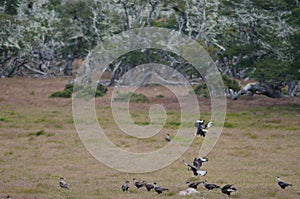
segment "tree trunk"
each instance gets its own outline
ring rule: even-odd
[[[75,56],[73,55],[69,56],[67,57],[69,58],[67,58],[65,66],[63,71],[65,76],[71,76],[72,74],[72,69],[73,61],[75,60]]]
[[[287,83],[288,87],[288,95],[294,97],[292,96],[297,96],[298,88],[298,81],[292,81]]]
[[[236,93],[232,93],[232,98],[233,100],[237,100],[239,96],[246,94],[251,95],[257,94],[258,95],[263,95],[267,96],[271,98],[279,98],[283,96],[282,92],[281,94],[281,88],[284,86],[281,84],[276,85],[272,85],[265,83],[249,83],[238,92]]]

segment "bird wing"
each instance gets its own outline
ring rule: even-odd
[[[146,185],[147,190],[150,190],[154,188],[154,185],[150,184],[146,184],[145,187]]]
[[[231,188],[233,185],[229,184],[227,184],[223,186],[222,189],[225,189],[223,190]]]
[[[142,183],[138,181],[137,181],[133,184],[138,188],[139,188],[143,187],[143,183]]]
[[[168,143],[169,142],[171,141],[171,138],[168,136],[166,136],[165,139]]]
[[[166,188],[163,188],[159,187],[159,190],[162,191],[168,191],[170,189]]]
[[[68,186],[66,182],[62,181],[60,181],[60,186],[63,188],[68,188]]]
[[[188,163],[184,162],[185,165],[189,167],[189,169],[196,170],[198,169],[194,166],[192,165],[191,165]]]
[[[278,184],[282,187],[292,186],[292,184],[287,183],[283,181],[278,181]]]
[[[206,128],[210,128],[212,126],[212,122],[210,121],[206,126]]]
[[[236,188],[232,187],[226,190],[229,192],[236,192],[238,190]]]
[[[184,163],[185,165],[189,167],[190,170],[192,170],[194,175],[197,176],[199,173],[198,172],[198,168],[196,168],[196,167],[185,162]],[[201,175],[202,174],[200,174],[200,175]]]

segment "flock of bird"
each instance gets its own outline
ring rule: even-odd
[[[199,181],[191,182],[187,181],[186,184],[188,187],[187,189],[179,192],[179,195],[190,195],[198,193],[197,189],[200,184],[203,184],[206,189],[208,190],[221,189],[222,193],[227,195],[230,198],[231,193],[238,191],[232,184],[227,184],[222,187],[218,185],[206,182],[208,180],[203,180]],[[194,176],[205,176],[208,172],[205,170],[201,170],[202,165],[204,162],[208,162],[208,158],[202,157],[194,158],[192,165],[188,163],[183,160],[183,164],[188,167],[188,170],[192,171]],[[169,189],[161,187],[158,183],[155,182],[152,184],[145,181],[139,181],[133,177],[133,182],[134,186],[138,189],[145,187],[147,191],[154,190],[157,194],[161,194],[165,191],[169,191]],[[196,136],[201,136],[205,137],[208,132],[207,128],[211,127],[212,123],[210,122],[206,124],[204,120],[197,120],[195,124],[197,128]],[[288,187],[293,185],[283,181],[277,175],[277,183],[283,190]],[[69,189],[68,185],[62,176],[59,180],[59,186],[64,189]],[[127,179],[124,184],[122,184],[121,188],[125,193],[130,189],[129,183],[130,183]],[[168,144],[171,142],[170,134],[166,134],[165,140]],[[6,199],[11,199],[10,195],[7,195]]]
[[[179,195],[190,195],[198,193],[197,189],[200,184],[203,184],[206,189],[209,190],[220,189],[222,193],[226,195],[230,198],[231,193],[238,191],[232,184],[226,184],[222,187],[218,185],[212,183],[208,183],[207,180],[202,180],[200,181],[191,182],[187,181],[186,183],[188,187],[187,189],[179,192]],[[194,158],[192,165],[188,163],[183,160],[183,164],[188,167],[188,170],[192,171],[194,176],[205,176],[208,172],[205,170],[201,170],[202,164],[208,161],[208,158],[202,157]],[[156,194],[160,194],[170,189],[166,188],[162,188],[155,182],[152,184],[145,181],[138,181],[133,177],[133,185],[138,189],[145,187],[147,191],[151,191],[152,189],[158,193]],[[204,120],[197,120],[195,124],[197,128],[196,136],[201,136],[205,137],[208,132],[207,128],[212,127],[212,122],[208,122],[206,125]],[[279,186],[283,189],[287,187],[292,185],[283,181],[277,176],[277,181]],[[125,181],[125,182],[121,187],[123,191],[129,191],[129,181]],[[165,139],[166,143],[171,143],[171,138],[169,133],[167,133]]]
[[[190,195],[198,193],[197,189],[200,184],[203,184],[205,188],[209,190],[220,189],[222,193],[227,195],[230,198],[231,193],[238,191],[232,184],[227,184],[222,187],[218,185],[206,182],[208,180],[203,180],[199,181],[191,182],[187,181],[186,183],[188,187],[187,189],[179,192],[179,195]],[[208,172],[205,170],[201,170],[202,164],[208,161],[208,158],[202,157],[194,158],[192,165],[188,163],[183,160],[183,164],[188,167],[188,170],[192,171],[194,176],[205,176]],[[152,184],[145,181],[139,181],[133,177],[133,182],[134,186],[138,189],[145,187],[147,191],[154,190],[157,194],[161,194],[165,191],[169,191],[169,189],[161,187],[158,183],[155,182]],[[206,124],[204,120],[197,120],[195,124],[197,131],[196,136],[201,136],[205,137],[207,132],[207,128],[211,127],[212,123],[210,122]],[[282,180],[277,176],[277,184],[283,189],[287,188],[293,184],[287,183]],[[64,189],[69,189],[68,185],[63,177],[61,177],[59,182],[59,186]],[[125,193],[130,189],[129,183],[130,183],[127,179],[124,184],[122,184],[121,188]],[[171,138],[168,133],[165,138],[166,142],[169,143],[171,142]],[[12,199],[9,195],[5,199]]]
[[[227,195],[230,198],[231,193],[236,192],[237,192],[237,189],[231,184],[227,184],[222,187],[218,185],[212,183],[208,183],[206,179],[201,181],[191,182],[187,181],[186,183],[188,187],[187,189],[179,192],[179,195],[191,195],[196,193],[200,193],[197,191],[199,184],[203,184],[205,188],[209,190],[220,189],[222,193]],[[152,184],[145,181],[138,181],[137,179],[133,178],[133,182],[134,186],[138,189],[145,187],[147,191],[149,191],[154,190],[157,194],[161,194],[165,191],[170,191],[168,190],[170,189],[161,187],[158,183],[155,182]],[[199,176],[204,176],[207,174],[196,172],[199,171],[201,166],[203,162],[207,162],[208,160],[207,158],[203,158],[199,157],[201,158],[195,158],[192,165],[189,164],[185,162],[184,163],[187,167],[188,165],[188,169],[193,171],[193,174],[196,176],[201,175]],[[287,183],[282,180],[277,176],[276,179],[277,179],[277,183],[283,190],[287,187],[292,186],[292,184],[288,183]],[[61,177],[59,182],[59,186],[64,189],[69,189],[68,185],[63,177]],[[130,181],[125,181],[124,185],[123,183],[121,187],[121,188],[124,192],[128,191],[130,187],[129,185]],[[6,199],[11,199],[11,197],[7,195]]]
[[[200,192],[197,191],[199,184],[203,184],[205,189],[209,190],[220,189],[222,193],[226,195],[230,198],[231,193],[238,191],[232,184],[226,184],[222,187],[216,184],[210,183],[206,180],[202,180],[200,181],[195,181],[193,182],[187,181],[186,184],[188,188],[184,190],[179,192],[179,195],[190,195],[195,194]],[[188,163],[183,160],[183,164],[192,172],[194,176],[205,176],[208,172],[205,170],[201,170],[202,164],[208,162],[208,158],[202,157],[194,158],[192,165]],[[145,181],[139,181],[135,178],[133,178],[133,184],[136,189],[140,189],[144,187],[148,191],[154,190],[157,194],[161,194],[166,191],[170,190],[167,188],[161,187],[158,183],[154,182],[153,184]],[[204,120],[197,120],[195,126],[197,127],[197,131],[196,136],[201,136],[205,137],[207,132],[206,128],[208,128],[213,124],[210,122],[204,125]],[[293,185],[285,182],[278,177],[277,178],[277,184],[283,189],[289,186]],[[69,189],[68,185],[63,177],[61,177],[59,183],[60,188]],[[121,189],[126,192],[130,189],[130,183],[127,179],[124,184],[121,185]],[[169,143],[171,142],[171,138],[168,133],[165,138],[166,142]],[[7,199],[10,199],[9,195]]]
[[[152,189],[158,194],[160,194],[164,192],[164,191],[168,191],[169,190],[168,188],[164,188],[159,186],[158,183],[154,182],[153,184],[149,183],[148,183],[145,181],[138,181],[137,179],[133,178],[133,182],[134,186],[138,189],[142,189],[140,188],[144,187],[148,190],[146,191],[151,191]],[[125,182],[121,187],[123,191],[128,191],[129,187],[129,181],[125,181]]]
[[[210,183],[208,183],[206,179],[202,181],[198,181],[192,182],[187,181],[186,183],[188,187],[187,189],[180,192],[179,191],[179,195],[189,195],[193,194],[198,193],[197,189],[200,184],[203,184],[206,189],[210,190],[217,189],[221,189],[221,192],[229,197],[232,192],[237,192],[237,189],[231,184],[227,184],[222,187],[218,185]],[[168,188],[164,188],[160,186],[155,182],[152,184],[145,181],[139,181],[135,178],[133,178],[133,185],[138,189],[140,189],[144,187],[148,191],[154,190],[157,194],[161,194],[165,191],[169,191],[169,189]],[[184,165],[188,167],[189,168],[187,169],[192,171],[194,176],[204,176],[208,173],[207,172],[206,170],[199,170],[203,163],[208,161],[208,159],[207,158],[203,158],[199,157],[201,158],[195,158],[192,165],[184,161]],[[130,182],[128,180],[123,184],[122,184],[121,188],[124,192],[128,191],[130,186],[129,185]]]
[[[188,188],[184,190],[179,192],[179,195],[191,195],[199,192],[197,190],[199,185],[202,183],[207,190],[221,189],[221,192],[226,195],[230,198],[231,193],[238,191],[232,184],[227,184],[222,187],[218,185],[206,182],[207,180],[198,181],[192,182],[187,181],[186,184]],[[208,158],[199,157],[194,159],[192,164],[187,163],[183,159],[183,164],[188,167],[188,170],[192,171],[194,176],[205,176],[208,172],[205,170],[201,170],[202,165],[204,162],[208,162]],[[162,187],[157,183],[155,182],[152,184],[145,181],[139,181],[133,177],[133,184],[135,188],[140,189],[144,187],[148,191],[154,190],[157,194],[161,194],[165,191],[169,191],[169,189]],[[197,131],[196,135],[205,137],[207,132],[206,128],[208,128],[213,124],[210,122],[204,125],[204,120],[197,120],[195,126],[197,127]],[[287,187],[292,186],[292,184],[287,183],[282,180],[277,176],[277,183],[283,190]],[[61,177],[59,182],[59,186],[64,189],[69,189],[68,185],[63,177]],[[130,182],[127,180],[123,185],[122,183],[121,189],[125,192],[129,191],[130,185],[129,187]],[[171,142],[171,138],[168,133],[165,138],[166,142],[169,143]],[[6,199],[11,199],[8,195]]]

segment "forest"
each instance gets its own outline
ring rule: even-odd
[[[181,1],[169,0],[148,0],[144,1],[132,0],[5,0],[0,2],[0,74],[1,78],[21,76],[49,77],[68,76],[74,75],[72,68],[73,62],[77,59],[84,59],[96,46],[100,46],[108,38],[128,30],[146,27],[159,27],[175,30],[200,43],[213,59],[227,86],[227,92],[234,100],[244,94],[261,94],[274,98],[297,95],[300,76],[300,45],[300,4],[298,0],[274,0],[270,1],[256,0],[185,0]],[[133,67],[145,63],[157,62],[172,66],[190,80],[201,79],[201,75],[196,71],[183,59],[169,52],[161,52],[151,49],[139,49],[119,58],[107,67],[107,71],[112,73],[109,85],[113,85],[115,81]],[[237,81],[239,84],[233,84],[226,83],[231,80]]]

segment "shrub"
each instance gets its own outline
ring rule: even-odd
[[[101,84],[98,84],[95,92],[91,86],[87,86],[85,87],[81,85],[74,87],[74,84],[67,84],[64,89],[63,91],[58,91],[54,93],[51,94],[50,97],[55,97],[70,98],[72,95],[73,91],[76,91],[76,97],[81,98],[88,99],[94,96],[97,97],[105,95],[107,91],[107,88]]]
[[[228,76],[224,75],[222,77],[225,87],[228,87],[226,88],[231,89],[235,91],[239,91],[241,89],[237,81],[236,81]]]
[[[160,94],[155,96],[157,98],[164,98],[164,95]]]
[[[72,84],[67,84],[64,89],[63,91],[58,91],[51,94],[50,97],[54,98],[54,97],[69,98],[70,98],[73,92],[73,89],[74,85]]]
[[[199,84],[193,89],[195,94],[202,97],[207,97],[209,96],[209,92],[206,84],[205,83],[201,83]]]

